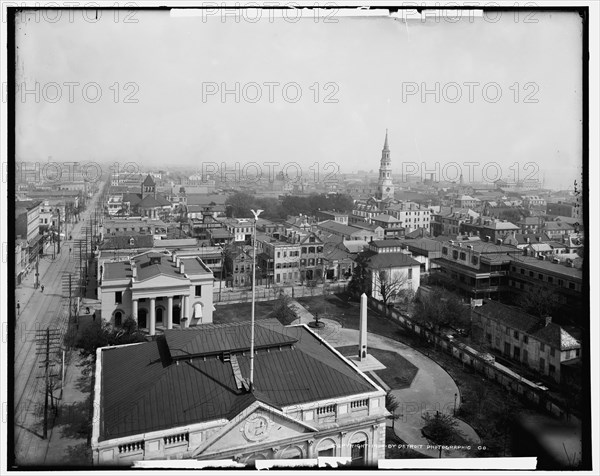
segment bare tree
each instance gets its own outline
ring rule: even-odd
[[[557,295],[552,290],[538,287],[522,295],[518,301],[519,306],[523,308],[526,312],[539,317],[545,317],[551,315],[559,303]]]
[[[392,430],[395,426],[395,421],[399,419],[403,415],[395,413],[399,407],[399,403],[395,396],[389,391],[387,391],[385,399],[385,407],[391,414],[388,419],[392,420]]]
[[[408,277],[404,274],[394,274],[386,270],[379,270],[376,274],[376,278],[373,284],[373,292],[379,294],[383,303],[387,306],[391,302],[395,301],[399,297],[407,290],[405,289],[408,282]]]

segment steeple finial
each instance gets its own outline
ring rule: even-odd
[[[388,130],[386,127],[386,133],[384,145],[384,150],[385,150],[389,149],[388,142]]]

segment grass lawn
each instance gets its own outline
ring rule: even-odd
[[[396,390],[406,388],[410,386],[418,371],[418,368],[395,352],[371,348],[367,351],[371,354],[384,365],[386,366],[386,369],[378,370],[374,371],[391,389]],[[335,349],[345,356],[355,355],[357,351],[357,346],[344,346]]]
[[[218,324],[251,321],[251,303],[233,303],[235,304],[216,305],[213,315],[213,323]],[[261,301],[255,303],[255,319],[262,319],[270,317],[275,305],[276,301]]]
[[[327,296],[324,300],[323,296],[319,296],[298,298],[297,301],[305,307],[312,313],[318,312],[320,317],[328,317],[336,320],[341,323],[344,328],[354,329],[359,330],[360,312],[360,304],[354,301],[348,302],[348,294],[334,294]],[[367,318],[367,330],[372,333],[398,340],[397,335],[397,330],[398,326],[387,319],[381,316],[374,310],[368,309]]]

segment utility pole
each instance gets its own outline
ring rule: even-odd
[[[49,327],[45,330],[40,330],[36,332],[37,336],[36,341],[38,348],[37,355],[43,355],[44,357],[43,365],[45,370],[44,372],[45,386],[44,416],[43,425],[43,439],[47,439],[48,427],[48,418],[49,398],[52,399],[51,404],[53,408],[55,408],[54,399],[51,394],[50,377],[50,353],[60,349],[59,345],[60,331],[56,329],[51,330]]]
[[[60,208],[57,208],[58,216],[58,254],[60,254],[60,240],[61,224],[60,226],[61,219]]]
[[[35,279],[35,284],[34,288],[37,289],[39,286],[39,254],[38,252],[36,263],[36,271],[35,275],[36,281]]]

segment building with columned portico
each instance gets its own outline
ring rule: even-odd
[[[212,272],[199,256],[186,254],[181,256],[176,252],[151,250],[121,261],[99,260],[99,296],[101,300],[101,317],[118,327],[130,316],[134,319],[140,329],[145,330],[151,335],[155,335],[158,330],[189,327],[212,322],[213,306],[213,287],[214,277]]]

